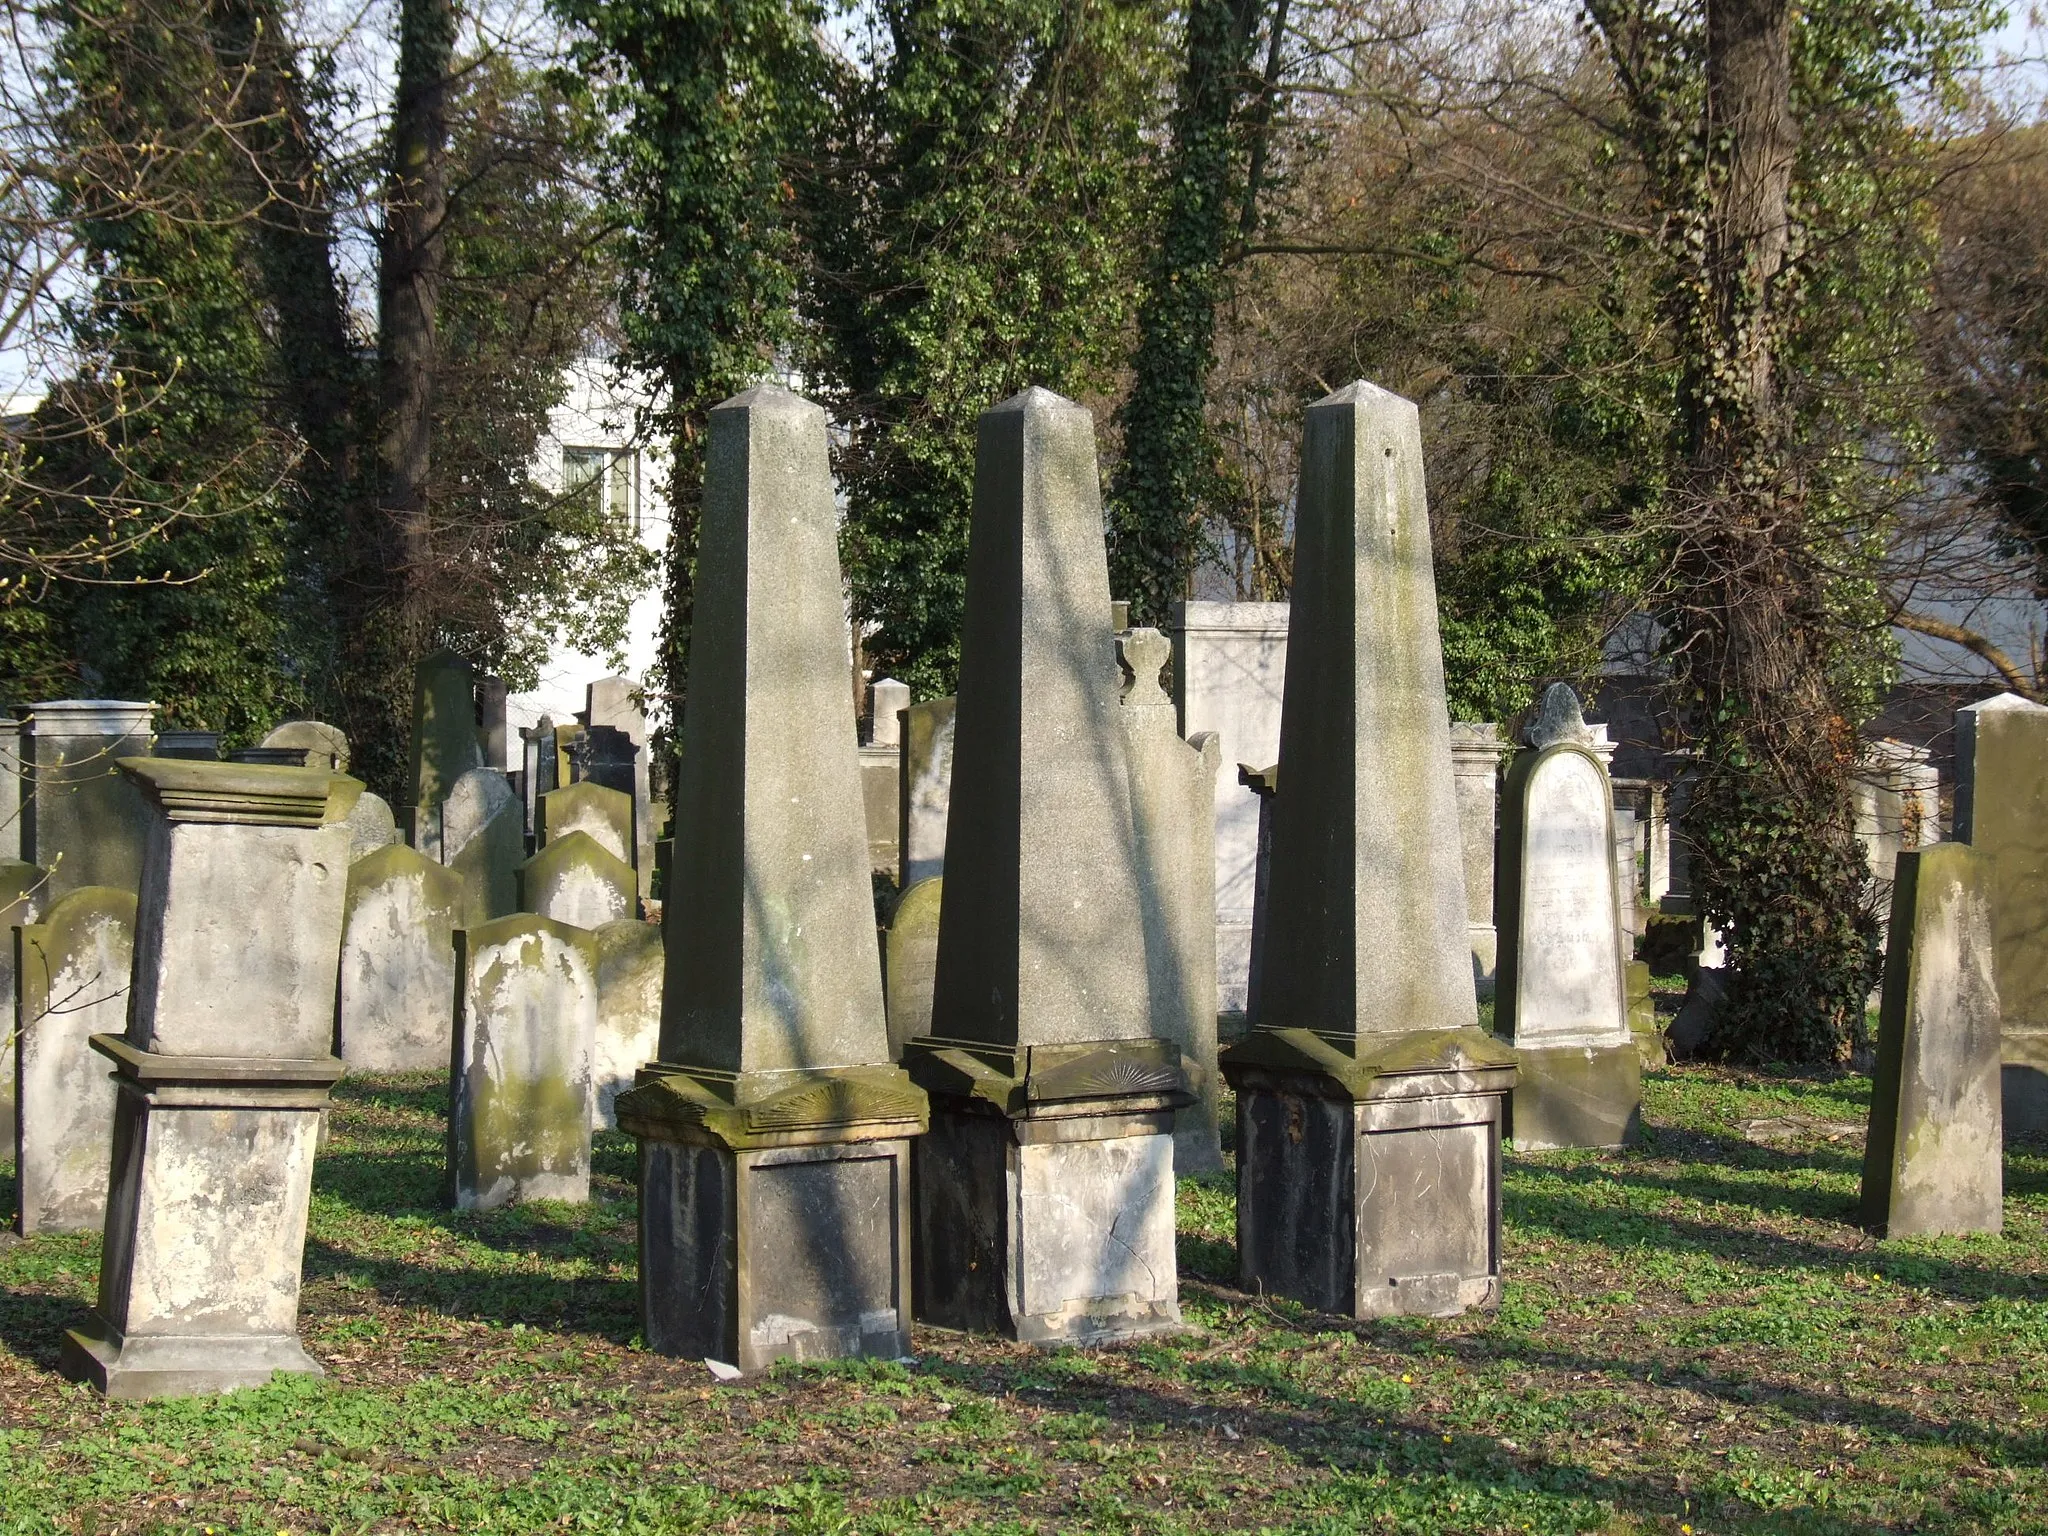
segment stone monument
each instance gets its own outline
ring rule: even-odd
[[[966,605],[932,1031],[905,1049],[905,1069],[933,1095],[931,1130],[917,1145],[915,1264],[920,1317],[939,1325],[1000,1332],[1029,1343],[1100,1342],[1179,1327],[1171,1140],[1175,1112],[1189,1104],[1177,1044],[1155,1035],[1140,879],[1091,414],[1075,403],[1034,387],[985,413],[979,421]]]
[[[593,1063],[593,1128],[617,1129],[615,1100],[634,1086],[638,1070],[658,1055],[665,962],[662,930],[651,922],[625,918],[605,924],[593,931],[598,997]]]
[[[539,802],[536,835],[536,848],[574,832],[585,832],[619,860],[631,864],[636,846],[633,803],[629,795],[586,779],[549,792]]]
[[[889,1060],[847,673],[846,635],[825,411],[783,389],[765,384],[713,408],[676,800],[660,1057],[615,1104],[619,1125],[640,1139],[640,1266],[645,1338],[660,1353],[716,1358],[754,1372],[782,1357],[899,1356],[909,1351],[909,1147],[925,1123],[925,1098]]]
[[[105,1062],[89,1044],[94,1033],[118,1033],[126,1024],[137,903],[134,893],[107,887],[84,887],[56,901],[42,922],[21,927],[17,932],[18,1018],[17,1158],[18,1228],[21,1234],[99,1230],[104,1223],[116,1093]]]
[[[330,1086],[343,1069],[330,1050],[346,884],[348,832],[342,821],[361,785],[315,769],[127,758],[119,767],[142,792],[149,810],[127,1030],[93,1037],[93,1046],[114,1062],[117,1100],[98,1305],[90,1322],[66,1335],[62,1367],[115,1398],[181,1395],[259,1384],[279,1370],[320,1374],[297,1337],[298,1296],[315,1146]]]
[[[946,832],[953,759],[957,698],[945,697],[907,706],[903,713],[900,741],[899,890],[906,891],[919,882],[943,874]]]
[[[21,861],[23,852],[23,790],[26,773],[24,751],[25,721],[10,717],[0,717],[0,863]]]
[[[454,651],[442,649],[420,660],[416,669],[408,788],[413,798],[405,812],[410,844],[431,859],[441,861],[441,805],[461,775],[483,764],[475,711],[475,675],[472,666]]]
[[[23,857],[48,871],[50,900],[89,884],[137,890],[148,817],[135,787],[114,768],[117,758],[150,752],[153,704],[102,700],[40,702],[32,707],[28,736],[29,776],[24,784]]]
[[[337,1053],[353,1072],[446,1071],[450,1061],[455,985],[454,933],[466,922],[467,896],[459,876],[401,843],[390,843],[356,860],[349,868],[338,990]]]
[[[636,850],[628,858],[639,876],[638,894],[643,900],[652,897],[653,843],[656,831],[651,802],[651,785],[647,719],[640,702],[640,688],[630,677],[612,676],[587,685],[586,713],[590,729],[610,728],[621,732],[632,749],[632,794]]]
[[[0,860],[0,1027],[8,1030],[9,1040],[0,1053],[0,1146],[15,1143],[16,1051],[12,1038],[17,1029],[16,948],[11,935],[12,928],[35,922],[48,903],[48,884],[44,870],[17,860]]]
[[[897,896],[885,944],[885,995],[891,1058],[899,1060],[910,1039],[931,1033],[932,1005],[943,894],[943,877],[934,877],[915,884]]]
[[[302,748],[305,754],[303,765],[343,773],[347,772],[350,762],[350,744],[345,733],[335,726],[318,720],[294,720],[280,725],[263,737],[260,745],[264,748]]]
[[[1461,856],[1464,870],[1468,931],[1476,993],[1482,1000],[1494,995],[1497,967],[1498,937],[1495,925],[1495,859],[1500,768],[1505,745],[1495,724],[1456,722],[1450,727],[1458,806]]]
[[[2048,709],[2008,693],[1958,711],[1955,717],[1957,778],[1954,806],[1955,838],[1976,847],[1986,858],[1995,946],[2003,1057],[2003,1123],[2008,1133],[2036,1134],[2048,1130],[2048,945],[2042,938],[2048,931]]]
[[[516,870],[519,910],[545,916],[574,927],[593,931],[605,924],[634,917],[635,885],[632,868],[587,833],[576,831],[553,839]]]
[[[452,787],[442,807],[442,863],[461,877],[466,894],[465,925],[471,926],[518,911],[517,870],[526,857],[522,806],[504,771],[489,766],[468,771]]]
[[[1613,796],[1574,690],[1561,681],[1548,689],[1539,718],[1526,732],[1528,748],[1513,760],[1502,794],[1499,981],[1494,1029],[1518,1048],[1520,1076],[1509,1103],[1509,1132],[1518,1150],[1619,1146],[1640,1140],[1640,1057],[1629,1023],[1625,973],[1629,958],[1613,844]]]
[[[1872,1103],[1861,1190],[1862,1219],[1876,1234],[1897,1237],[2001,1231],[2003,1167],[1998,989],[1988,860],[1978,848],[1954,843],[1897,852]]]
[[[1514,1083],[1514,1051],[1478,1029],[1462,863],[1457,808],[1417,414],[1413,403],[1361,381],[1318,402],[1305,413],[1285,699],[1258,1026],[1223,1054],[1223,1073],[1237,1090],[1238,1234],[1242,1286],[1348,1315],[1445,1314],[1498,1303],[1501,1102]]]

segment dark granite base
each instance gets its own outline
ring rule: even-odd
[[[67,1378],[90,1383],[109,1399],[132,1400],[212,1394],[267,1384],[278,1371],[321,1376],[324,1369],[304,1351],[297,1338],[289,1335],[229,1336],[184,1336],[173,1338],[124,1338],[97,1317],[64,1335],[59,1368]]]
[[[1251,1292],[1282,1295],[1321,1310],[1359,1317],[1399,1315],[1442,1316],[1497,1305],[1499,1297],[1499,1093],[1483,1092],[1357,1100],[1289,1090],[1271,1080],[1240,1085],[1238,1100],[1238,1232],[1241,1285]]]
[[[1634,1038],[1626,1042],[1603,1047],[1517,1048],[1522,1072],[1509,1100],[1507,1132],[1517,1150],[1618,1147],[1637,1144],[1641,1138],[1640,1104],[1642,1059]]]
[[[644,1329],[650,1347],[663,1354],[718,1359],[755,1373],[782,1359],[809,1360],[865,1356],[895,1358],[909,1353],[908,1139],[874,1140],[736,1151],[713,1145],[641,1136],[640,1267]]]

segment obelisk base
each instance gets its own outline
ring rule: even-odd
[[[99,1300],[91,1321],[66,1335],[60,1363],[68,1376],[90,1382],[111,1399],[211,1394],[263,1383],[277,1370],[321,1374],[298,1340],[298,1301],[315,1149],[330,1084],[342,1074],[341,1061],[166,1056],[138,1050],[118,1036],[96,1035],[91,1044],[116,1063],[117,1102]]]
[[[927,1037],[911,1043],[904,1065],[933,1095],[932,1125],[914,1152],[916,1307],[921,1322],[998,1334],[1035,1345],[1100,1344],[1180,1329],[1175,1251],[1173,1149],[1174,1111],[1190,1102],[1171,1043],[1151,1039],[1076,1046],[997,1048]]]
[[[1611,1148],[1638,1144],[1641,1138],[1641,1055],[1633,1035],[1628,1040],[1599,1046],[1517,1046],[1520,1074],[1509,1100],[1507,1134],[1518,1151],[1576,1148]]]
[[[1238,1229],[1241,1285],[1250,1292],[1285,1296],[1323,1311],[1359,1317],[1401,1315],[1446,1316],[1499,1304],[1500,1138],[1503,1101],[1515,1078],[1515,1052],[1476,1029],[1407,1032],[1335,1042],[1306,1030],[1259,1030],[1224,1054],[1221,1070],[1237,1091]]]
[[[910,1147],[925,1125],[925,1096],[895,1067],[738,1077],[654,1064],[616,1105],[619,1124],[640,1141],[640,1264],[643,1328],[649,1347],[666,1355],[719,1359],[752,1374],[782,1359],[896,1358],[910,1353]]]

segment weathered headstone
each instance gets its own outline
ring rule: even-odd
[[[360,784],[320,770],[130,758],[120,767],[142,790],[150,807],[127,1031],[94,1037],[93,1046],[115,1062],[118,1095],[98,1305],[90,1322],[66,1335],[62,1366],[112,1397],[179,1395],[261,1384],[276,1370],[321,1373],[297,1337],[298,1296],[315,1146],[330,1086],[343,1068],[330,1050],[346,883],[347,831],[341,822]]]
[[[2003,1059],[2003,1122],[2007,1133],[2033,1134],[2048,1130],[2048,709],[2007,693],[1956,712],[1957,784],[1954,805],[1955,837],[1977,848],[1987,860],[2000,1009]]]
[[[21,860],[23,851],[23,788],[26,772],[24,733],[26,722],[10,717],[0,719],[0,862]]]
[[[466,894],[460,876],[404,845],[392,842],[356,860],[349,869],[338,995],[337,1050],[351,1072],[445,1071],[449,1061],[455,976],[454,934],[464,921]]]
[[[872,682],[870,686],[870,731],[869,744],[875,747],[895,749],[900,746],[902,733],[900,715],[911,706],[911,690],[908,684],[899,680],[885,677]]]
[[[1626,968],[1625,982],[1629,1027],[1635,1043],[1641,1068],[1646,1071],[1662,1068],[1667,1062],[1668,1048],[1664,1034],[1658,1020],[1652,988],[1651,966],[1645,961],[1631,961]]]
[[[860,782],[870,867],[873,873],[894,881],[901,870],[900,826],[901,814],[901,753],[900,740],[884,745],[862,745],[858,750]]]
[[[1126,679],[1119,716],[1124,728],[1154,1035],[1176,1044],[1193,1102],[1176,1113],[1174,1162],[1177,1173],[1209,1172],[1222,1168],[1218,1107],[1214,856],[1215,781],[1222,763],[1217,735],[1208,731],[1186,742],[1178,735],[1174,703],[1159,685],[1160,674],[1171,656],[1171,643],[1155,629],[1139,628],[1117,637],[1118,656]]]
[[[1473,974],[1479,998],[1493,996],[1497,972],[1498,938],[1494,918],[1496,825],[1500,764],[1504,749],[1498,726],[1491,723],[1455,723],[1450,727]]]
[[[888,1034],[891,1058],[900,1060],[904,1047],[914,1038],[931,1033],[933,990],[936,972],[938,935],[943,896],[943,877],[918,882],[898,896],[892,915],[885,946],[885,985]]]
[[[1188,739],[1204,731],[1217,733],[1225,764],[1275,765],[1279,754],[1282,695],[1288,657],[1289,615],[1288,604],[1189,601],[1175,604],[1171,636],[1174,646],[1173,683],[1181,733]],[[1248,1012],[1260,812],[1258,795],[1245,785],[1224,774],[1214,786],[1216,945],[1220,1011],[1230,1013]]]
[[[416,669],[408,788],[413,802],[405,810],[410,843],[430,859],[441,860],[440,812],[447,794],[464,773],[483,765],[475,712],[475,674],[471,664],[452,651],[443,648],[420,660]]]
[[[152,704],[95,700],[41,702],[32,707],[29,734],[30,781],[24,783],[24,859],[48,870],[50,899],[90,884],[132,890],[138,889],[147,817],[136,789],[114,766],[119,757],[150,752]]]
[[[159,757],[206,761],[221,761],[221,732],[205,730],[165,730],[157,733],[153,753]]]
[[[586,693],[586,716],[592,731],[609,728],[621,732],[631,748],[631,785],[614,784],[632,795],[634,809],[635,851],[629,858],[639,877],[638,893],[644,901],[652,896],[652,845],[656,835],[656,824],[652,813],[648,726],[638,686],[630,677],[613,676],[588,685]]]
[[[395,814],[387,802],[373,793],[365,791],[350,810],[345,822],[349,830],[351,863],[398,840]]]
[[[638,1072],[658,1055],[664,973],[664,951],[661,928],[636,918],[608,923],[594,931],[598,1001],[594,1054],[593,1126],[616,1130],[615,1099],[633,1087]]]
[[[1862,1220],[1879,1235],[1900,1236],[1997,1232],[2002,1229],[2003,1151],[2000,1032],[1990,860],[1976,847],[1953,843],[1903,852],[1897,856],[1869,1129],[1861,1190]]]
[[[1521,1074],[1510,1099],[1510,1132],[1518,1149],[1619,1146],[1640,1139],[1640,1055],[1629,1027],[1625,970],[1630,956],[1621,920],[1609,781],[1570,685],[1557,682],[1547,691],[1541,716],[1526,734],[1529,746],[1510,766],[1502,796],[1501,946],[1495,1029],[1517,1047]]]
[[[11,1145],[15,1140],[16,998],[15,946],[10,933],[14,927],[35,922],[50,900],[46,871],[18,860],[0,860],[0,1026],[7,1031],[5,1048],[0,1050],[0,1145]]]
[[[630,864],[635,846],[633,805],[630,796],[587,779],[552,791],[540,800],[537,847],[543,847],[558,838],[578,831],[590,836],[615,857]]]
[[[485,766],[466,773],[452,788],[442,807],[442,862],[462,879],[467,896],[465,926],[471,926],[518,911],[517,871],[526,854],[520,802],[503,770]]]
[[[634,915],[635,883],[632,868],[585,832],[577,831],[555,838],[516,870],[519,909],[588,931]]]
[[[350,765],[350,744],[346,734],[338,727],[318,720],[294,720],[280,725],[263,737],[260,746],[267,748],[299,748],[305,751],[304,766],[345,773]]]
[[[1043,389],[1029,389],[985,413],[979,421],[965,621],[932,1033],[907,1047],[904,1066],[932,1096],[931,1131],[917,1143],[915,1258],[920,1315],[939,1325],[998,1331],[1023,1341],[1088,1343],[1179,1326],[1173,1211],[1173,1114],[1189,1102],[1176,1043],[1156,1036],[1113,630],[1092,419],[1088,410]]]
[[[660,1058],[615,1105],[620,1125],[641,1140],[640,1268],[645,1336],[653,1349],[763,1369],[779,1357],[901,1356],[909,1348],[909,1142],[923,1127],[925,1099],[889,1061],[847,678],[843,600],[824,410],[774,386],[760,386],[712,410],[675,822]]]
[[[558,787],[556,777],[555,727],[550,717],[543,715],[534,727],[521,730],[522,752],[521,794],[523,799],[525,826],[530,848],[533,844],[539,827],[539,798]]]
[[[1273,806],[1278,787],[1279,772],[1277,763],[1260,769],[1241,762],[1238,766],[1239,783],[1256,794],[1258,805],[1258,829],[1251,932],[1251,950],[1248,960],[1242,1024],[1245,1029],[1256,1024],[1260,1015],[1262,958],[1269,907]]]
[[[595,945],[589,932],[524,912],[462,931],[456,940],[459,995],[450,1097],[449,1178],[451,1203],[458,1209],[485,1209],[536,1200],[588,1201],[597,995]]]
[[[901,729],[899,779],[901,802],[899,830],[900,890],[943,874],[947,820],[953,762],[957,698],[945,697],[911,705],[905,710]]]
[[[477,680],[475,692],[475,708],[479,745],[485,766],[501,769],[506,768],[508,688],[503,679],[494,675],[486,675]]]
[[[314,748],[306,746],[256,746],[231,749],[226,758],[232,763],[295,767],[315,766],[325,768],[325,761],[315,762],[311,760],[325,755]]]
[[[1361,381],[1308,408],[1302,447],[1289,649],[1258,1026],[1223,1054],[1223,1072],[1237,1090],[1238,1236],[1242,1285],[1340,1313],[1446,1315],[1499,1300],[1500,1102],[1514,1082],[1514,1052],[1478,1028],[1460,843],[1417,413],[1413,403]]]
[[[116,1090],[105,1061],[89,1042],[95,1033],[117,1034],[125,1027],[132,965],[137,901],[134,893],[107,887],[84,887],[56,901],[44,921],[18,929],[17,1140],[18,1230],[23,1234],[100,1230],[105,1220]]]

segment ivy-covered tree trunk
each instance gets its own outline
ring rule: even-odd
[[[1207,384],[1213,366],[1216,313],[1224,278],[1224,256],[1231,237],[1256,216],[1240,151],[1238,116],[1251,83],[1250,60],[1262,0],[1192,0],[1185,23],[1186,58],[1172,122],[1173,139],[1159,232],[1140,310],[1132,390],[1121,412],[1122,454],[1111,494],[1110,556],[1112,587],[1131,602],[1132,623],[1158,625],[1169,619],[1171,603],[1184,596],[1203,549],[1202,510],[1218,482],[1219,447],[1206,417]],[[1274,21],[1273,56],[1277,60],[1286,0],[1280,0]]]

